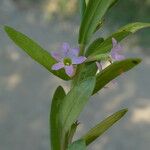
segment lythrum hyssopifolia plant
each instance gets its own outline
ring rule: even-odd
[[[120,110],[99,123],[89,131],[79,138],[79,140],[73,142],[73,138],[77,128],[79,124],[77,119],[80,114],[91,96],[95,94],[105,87],[108,83],[112,82],[115,78],[128,71],[140,63],[142,59],[136,58],[126,58],[121,54],[122,48],[120,44],[120,41],[139,30],[143,28],[150,27],[150,23],[143,23],[139,22],[131,23],[122,27],[112,34],[105,38],[101,37],[98,38],[93,41],[91,41],[93,35],[103,26],[105,14],[119,1],[117,0],[91,0],[87,1],[83,0],[80,0],[81,23],[79,31],[78,44],[76,48],[72,48],[68,43],[63,43],[58,51],[52,51],[51,54],[49,53],[31,39],[25,35],[8,26],[4,27],[6,33],[12,40],[17,45],[27,53],[33,59],[43,66],[50,72],[54,75],[62,79],[70,82],[70,89],[67,94],[61,85],[56,90],[52,99],[51,109],[50,114],[50,130],[51,150],[85,150],[88,145],[89,145],[99,137],[115,123],[123,117],[126,113],[127,109]],[[106,67],[102,66],[104,62],[108,62],[111,64]]]

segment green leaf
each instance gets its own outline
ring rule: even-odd
[[[61,123],[63,136],[67,133],[71,126],[76,120],[79,115],[83,109],[85,105],[90,97],[94,89],[95,83],[95,77],[90,77],[74,86],[66,96],[63,100],[63,102],[61,106],[60,113],[59,112],[60,116],[59,116]]]
[[[109,117],[107,118],[103,121],[94,127],[86,134],[81,138],[84,139],[86,143],[86,145],[88,145],[92,143],[94,141],[99,137],[112,126],[118,121],[126,114],[128,110],[126,109],[122,109],[124,110],[121,110],[115,113]]]
[[[109,9],[110,9],[120,0],[114,0],[110,6]]]
[[[82,64],[78,67],[76,75],[74,79],[73,80],[73,84],[75,85],[83,80],[87,79],[86,78],[95,76],[95,75],[97,71],[97,67],[95,61],[94,63],[92,62],[87,62],[89,63]]]
[[[117,32],[114,33],[103,42],[96,46],[94,50],[88,50],[92,52],[91,54],[90,52],[90,56],[92,56],[96,55],[110,52],[110,51],[112,47],[112,37],[116,39],[119,42],[128,36],[136,32],[141,29],[145,28],[150,27],[150,23],[143,23],[138,22],[134,23],[131,23],[125,26],[120,28]]]
[[[62,79],[67,80],[69,80],[69,78],[65,73],[63,69],[62,69],[59,71],[52,71],[51,69],[52,65],[56,63],[56,62],[49,53],[40,46],[35,42],[31,39],[29,38],[25,35],[20,32],[19,32],[12,28],[7,26],[4,27],[5,31],[12,41],[23,50],[33,59],[40,64],[46,68],[46,69]]]
[[[99,73],[97,74],[96,79],[96,83],[95,88],[93,92],[93,94],[97,93],[100,90],[111,81],[117,77],[118,76],[125,72],[126,72],[131,69],[137,65],[141,62],[141,59],[135,58],[133,59],[126,59],[122,61],[115,62],[103,70]]]
[[[150,23],[134,22],[136,23],[131,23],[124,26],[120,28],[118,32],[121,31],[127,31],[133,33],[134,33],[141,29],[150,27]]]
[[[101,22],[100,20],[99,22],[96,27],[96,28],[93,33],[95,33],[104,25],[104,21],[106,20],[102,19],[101,18]]]
[[[52,150],[60,150],[61,144],[60,129],[61,128],[60,125],[59,119],[58,115],[59,117],[59,112],[62,102],[62,101],[66,94],[65,93],[64,89],[60,86],[56,89],[56,90],[53,97],[52,102],[50,116],[50,130],[51,140],[51,144]]]
[[[92,35],[98,24],[101,20],[114,0],[89,0],[86,11],[85,12],[83,19],[81,23],[79,34],[79,44],[83,45],[87,44],[87,43],[90,39],[92,36]]]
[[[107,54],[101,54],[93,56],[89,56],[87,60],[87,62],[96,61],[102,61],[111,60],[110,57],[110,55],[106,53]]]
[[[83,18],[86,8],[86,1],[84,0],[80,0],[80,10],[81,18]]]
[[[86,52],[85,56],[89,56],[95,49],[96,48],[103,42],[104,42],[104,39],[102,38],[98,38],[91,43],[86,51]]]
[[[80,140],[76,141],[70,145],[69,146],[67,150],[86,150],[86,145],[84,140]]]
[[[66,145],[70,144],[72,141],[74,135],[79,124],[77,120],[76,122],[72,124],[71,128],[67,134],[66,137]]]

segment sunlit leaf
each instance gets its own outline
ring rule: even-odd
[[[52,58],[50,54],[35,42],[31,39],[25,35],[18,31],[10,27],[6,26],[4,28],[7,34],[13,42],[29,55],[30,57],[43,66],[49,71],[53,73],[55,75],[61,78],[61,79],[68,80],[69,80],[69,78],[65,73],[63,69],[62,69],[59,71],[52,71],[51,69],[52,65],[56,63],[56,61]]]
[[[122,109],[124,110],[121,110],[115,113],[98,124],[94,127],[87,133],[81,138],[84,139],[86,143],[86,145],[88,145],[92,143],[94,141],[99,137],[112,126],[118,121],[126,114],[128,110],[126,109]]]
[[[131,69],[137,65],[141,62],[141,59],[135,58],[133,59],[126,59],[122,61],[115,62],[103,70],[99,73],[97,74],[96,79],[96,83],[95,88],[93,92],[93,94],[97,93],[100,90],[111,81],[117,77],[118,76]]]

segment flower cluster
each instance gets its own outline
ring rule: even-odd
[[[59,51],[55,51],[51,52],[52,57],[58,62],[52,66],[52,70],[58,70],[64,68],[67,75],[70,77],[74,76],[75,72],[76,65],[77,65],[81,64],[85,62],[87,58],[84,56],[79,56],[79,48],[71,48],[69,44],[67,43],[63,43],[60,50]],[[124,49],[120,45],[115,38],[112,38],[112,48],[110,53],[110,57],[112,61],[119,61],[124,59],[125,57],[119,53]],[[102,69],[102,63],[100,62],[96,62],[97,66],[100,72]]]

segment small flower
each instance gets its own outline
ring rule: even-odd
[[[115,38],[112,38],[112,44],[113,46],[110,53],[112,59],[116,61],[119,61],[125,59],[125,57],[119,53],[123,50],[123,49],[121,45],[119,44]]]
[[[60,51],[55,51],[51,52],[52,57],[58,62],[52,66],[52,70],[58,70],[64,68],[67,75],[71,77],[73,76],[75,72],[74,69],[74,65],[82,64],[86,59],[86,57],[82,56],[78,56],[79,54],[79,49],[77,48],[70,48],[69,44],[67,43],[63,43]]]
[[[107,60],[111,63],[108,64],[104,64],[106,63],[102,61],[98,62],[96,62],[96,64],[98,68],[98,72],[100,72],[105,68],[111,64],[112,64],[113,61],[119,61],[125,59],[125,57],[119,53],[123,50],[123,49],[120,44],[119,44],[115,38],[112,38],[112,44],[113,46],[110,53],[110,59]],[[104,88],[109,88],[111,84],[112,85],[113,85],[117,83],[114,79],[113,81],[109,82]]]

